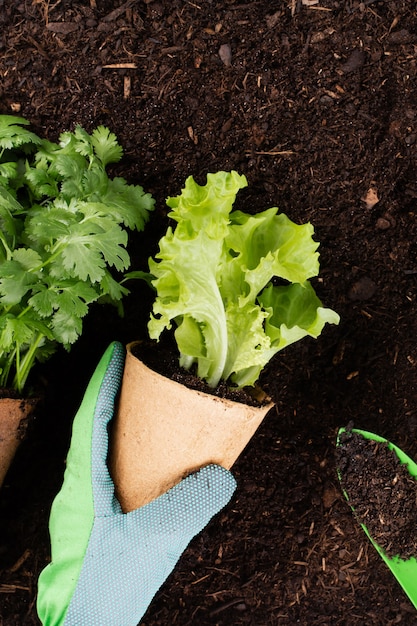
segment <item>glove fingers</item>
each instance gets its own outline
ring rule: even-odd
[[[129,516],[141,516],[141,524],[153,524],[157,516],[161,533],[185,533],[191,537],[201,531],[207,524],[213,515],[217,513],[229,502],[236,488],[236,481],[229,471],[218,465],[211,464],[204,467],[195,473],[190,475],[166,493],[142,508],[127,514]]]

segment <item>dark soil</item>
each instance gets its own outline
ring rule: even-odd
[[[340,491],[335,466],[335,440],[338,427],[353,420],[356,427],[379,433],[417,459],[416,343],[417,251],[417,103],[417,10],[411,0],[272,0],[268,1],[106,0],[0,0],[0,113],[18,113],[31,121],[35,131],[55,141],[60,132],[81,124],[89,131],[103,123],[116,133],[126,152],[123,161],[113,171],[153,193],[158,206],[145,233],[132,237],[130,245],[133,269],[143,269],[167,223],[165,197],[178,194],[188,174],[203,183],[207,172],[235,169],[247,176],[250,186],[239,195],[236,208],[255,212],[276,205],[296,222],[312,221],[321,245],[321,276],[314,284],[324,304],[340,313],[341,325],[327,328],[317,341],[305,340],[278,354],[266,369],[260,383],[276,402],[276,411],[271,413],[233,469],[239,486],[233,501],[190,546],[142,620],[146,626],[268,625],[417,625],[417,613],[365,536]],[[135,285],[120,319],[114,310],[95,308],[85,323],[85,335],[69,354],[61,352],[37,370],[48,393],[0,493],[0,623],[8,626],[37,624],[35,605],[37,575],[49,560],[47,521],[51,502],[61,483],[73,417],[95,365],[110,340],[145,339],[151,294]]]
[[[340,472],[341,484],[359,522],[366,526],[371,536],[384,551],[388,557],[397,557],[404,559],[417,556],[416,510],[417,494],[417,483],[405,464],[401,463],[395,451],[390,448],[387,443],[365,438],[360,434],[347,430],[340,435],[340,443],[336,451],[336,459],[337,467]]]

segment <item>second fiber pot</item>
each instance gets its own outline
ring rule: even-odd
[[[131,353],[137,343],[127,345],[127,355],[118,409],[113,428],[110,465],[118,499],[124,511],[130,511],[151,501],[179,482],[183,477],[207,464],[216,463],[228,469],[232,466],[261,423],[266,414],[274,404],[270,402],[258,408],[191,389],[152,370]]]
[[[38,399],[23,399],[8,397],[0,398],[0,488],[2,485],[5,477],[10,465],[21,442],[24,438],[29,422],[38,402]]]

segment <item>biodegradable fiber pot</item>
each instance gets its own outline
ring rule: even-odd
[[[37,399],[20,399],[7,397],[0,399],[0,488],[2,485],[6,474],[18,448],[25,435],[29,419],[35,408],[37,403]]]
[[[110,468],[118,499],[125,513],[151,501],[179,482],[185,476],[210,463],[219,464],[228,469],[232,466],[272,406],[270,402],[261,407],[251,406],[194,390],[161,375],[148,367],[131,353],[135,343],[127,345],[127,354],[118,408],[113,427],[111,447]]]

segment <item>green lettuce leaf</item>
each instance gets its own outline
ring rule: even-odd
[[[338,323],[340,317],[332,310],[323,308],[308,280],[319,273],[318,243],[313,240],[314,231],[311,224],[297,225],[274,207],[252,216],[232,209],[237,192],[247,185],[246,178],[236,172],[207,174],[207,184],[201,187],[189,176],[181,195],[166,200],[172,210],[169,215],[176,223],[160,241],[159,253],[149,263],[153,286],[157,293],[148,327],[151,338],[158,340],[164,330],[174,328],[182,366],[188,369],[196,365],[197,375],[214,388],[222,378],[239,387],[255,384],[263,368],[277,351],[305,336],[318,337],[326,323]],[[285,284],[280,287],[273,286],[272,280],[278,276]]]
[[[188,240],[177,237],[170,229],[164,239],[160,244],[160,252],[157,256],[161,262],[150,262],[150,271],[157,278],[152,282],[158,294],[153,307],[153,314],[149,323],[149,331],[151,338],[158,339],[164,328],[171,328],[171,320],[175,320],[177,327],[176,338],[181,356],[181,364],[188,368],[196,358],[199,364],[199,377],[209,380],[209,384],[216,385],[221,376],[227,355],[227,332],[225,310],[216,278],[216,269],[220,261],[222,250],[222,239],[212,239],[202,231],[193,234],[192,238]],[[201,343],[195,340],[201,332]],[[190,344],[196,344],[196,349],[191,349]]]

